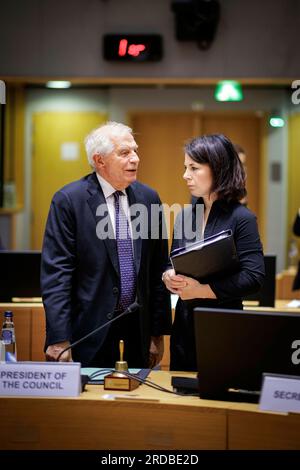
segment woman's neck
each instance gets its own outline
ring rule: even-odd
[[[204,207],[203,220],[202,231],[202,235],[204,238],[204,234],[205,228],[207,223],[211,208],[214,202],[217,198],[218,197],[214,194],[211,194],[211,195],[207,197],[203,197]]]
[[[213,193],[208,196],[203,196],[203,200],[205,207],[205,211],[210,211],[211,208],[215,200],[217,200],[217,195],[214,193]]]

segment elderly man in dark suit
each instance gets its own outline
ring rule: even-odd
[[[119,123],[110,122],[89,133],[85,141],[88,158],[94,172],[64,187],[54,195],[47,220],[42,253],[41,282],[43,300],[46,314],[46,359],[55,361],[62,350],[100,325],[117,316],[136,300],[140,305],[139,310],[122,317],[61,356],[60,360],[68,361],[73,360],[80,361],[83,366],[112,367],[119,356],[118,342],[123,338],[125,345],[124,359],[128,361],[130,367],[153,367],[161,360],[163,352],[163,335],[170,333],[171,313],[169,296],[161,280],[161,276],[167,265],[168,259],[167,239],[163,235],[164,222],[162,212],[158,212],[157,224],[151,237],[151,212],[153,207],[160,207],[161,202],[157,193],[152,189],[136,181],[139,161],[136,142],[129,127]],[[147,227],[146,234],[138,236],[130,209],[138,203],[144,210],[143,228]]]

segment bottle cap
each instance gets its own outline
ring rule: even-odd
[[[5,317],[13,317],[13,312],[11,311],[5,311],[4,314]]]

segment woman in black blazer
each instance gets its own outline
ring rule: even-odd
[[[211,276],[200,281],[181,275],[176,275],[173,269],[166,270],[162,277],[166,286],[171,292],[179,295],[171,337],[171,370],[197,370],[194,333],[193,312],[194,307],[226,308],[231,309],[242,309],[242,298],[259,290],[261,286],[265,275],[263,253],[255,216],[250,210],[239,202],[246,195],[244,170],[237,153],[229,139],[222,135],[208,135],[194,139],[185,146],[185,172],[183,176],[193,197],[195,196],[192,212],[193,226],[197,225],[196,218],[196,207],[202,203],[203,213],[203,223],[194,228],[205,238],[226,229],[231,229],[233,233],[239,260],[239,267],[233,272]],[[174,236],[172,250],[185,245],[187,240]],[[211,338],[213,348],[215,338]]]
[[[293,227],[293,231],[294,235],[299,236],[300,236],[300,209],[299,207],[294,223]],[[297,290],[300,289],[300,261],[298,264],[298,271],[294,280],[293,286],[293,290]]]

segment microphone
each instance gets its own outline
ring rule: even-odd
[[[126,315],[135,311],[141,307],[141,305],[136,302],[134,302],[122,312],[122,313],[101,325],[86,335],[76,341],[72,343],[67,347],[61,351],[57,357],[56,362],[58,362],[60,358],[64,353],[70,349],[71,349],[87,339],[88,338],[107,326],[113,322]]]

